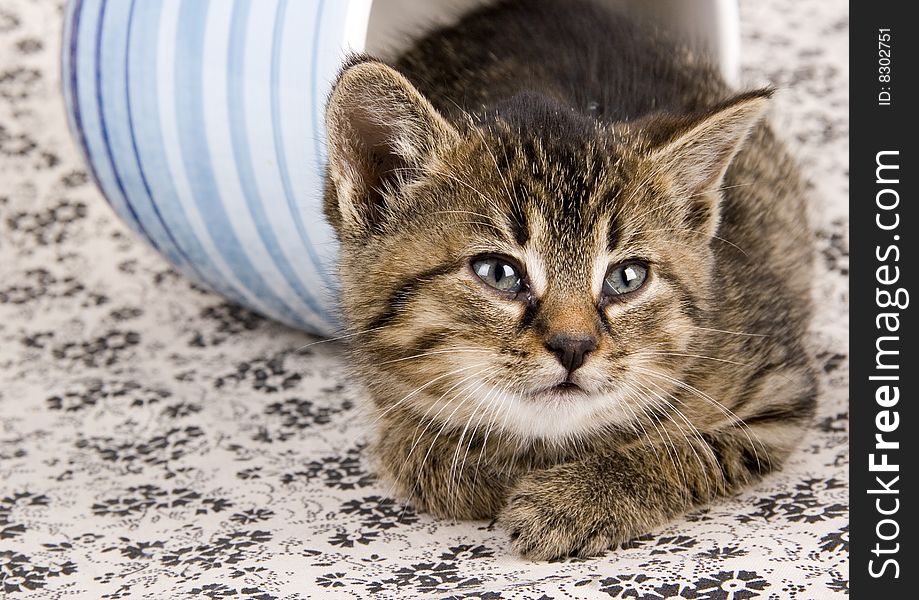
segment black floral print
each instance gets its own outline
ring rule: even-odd
[[[693,548],[697,544],[696,540],[688,536],[666,536],[655,538],[652,536],[644,536],[623,544],[622,548],[636,548],[643,547],[652,555],[685,552]]]
[[[29,507],[44,507],[49,505],[49,499],[43,495],[38,495],[28,492],[20,492],[5,497],[0,500],[0,540],[11,539],[23,535],[26,531],[25,525],[14,521],[14,515],[21,510],[24,514]]]
[[[740,570],[736,571],[722,571],[710,577],[705,577],[696,582],[696,587],[703,596],[712,600],[743,600],[760,596],[762,591],[768,587],[769,583],[752,571]]]
[[[648,600],[674,600],[679,598],[692,599],[696,599],[700,597],[694,585],[683,583],[667,583],[654,589],[654,594],[648,597]]]
[[[494,551],[482,545],[473,546],[473,545],[466,544],[449,548],[449,550],[440,555],[440,560],[445,561],[456,561],[476,559],[487,558],[494,556]]]
[[[215,383],[217,388],[221,388],[232,383],[238,385],[245,382],[251,385],[253,390],[268,394],[273,394],[283,391],[287,391],[295,388],[302,378],[301,374],[284,367],[286,357],[282,355],[274,358],[243,362],[238,365],[235,372],[223,377],[218,378]]]
[[[835,553],[839,552],[844,554],[848,554],[849,546],[849,540],[848,525],[838,531],[830,533],[822,537],[820,541],[820,549],[825,552]]]
[[[329,539],[329,545],[345,548],[353,548],[355,544],[364,545],[369,544],[379,537],[379,532],[366,529],[360,529],[356,531],[349,531],[341,529]]]
[[[48,209],[38,212],[23,212],[15,213],[7,219],[7,226],[12,234],[27,237],[32,242],[41,246],[65,243],[74,223],[86,217],[87,208],[84,203],[61,200]],[[13,136],[6,133],[0,124],[0,152],[13,155],[26,155],[37,147],[37,143],[24,134]]]
[[[408,506],[400,505],[392,499],[378,496],[370,496],[359,500],[352,500],[344,504],[340,510],[341,514],[358,516],[362,525],[367,528],[384,530],[414,523],[418,521],[418,517],[412,508]]]
[[[69,362],[79,366],[88,367],[113,366],[122,361],[131,348],[140,344],[141,338],[140,333],[135,331],[111,330],[102,335],[86,341],[72,342],[66,342],[57,346],[53,350],[54,358],[65,363]]]
[[[344,490],[350,490],[367,487],[373,484],[376,479],[365,469],[365,465],[361,458],[362,447],[356,447],[349,450],[343,455],[328,456],[321,459],[308,462],[303,470],[291,473],[285,473],[282,477],[282,482],[288,484],[303,480],[310,482],[318,480],[328,487]]]
[[[172,396],[168,389],[144,387],[133,381],[90,379],[68,390],[62,394],[53,396],[47,399],[48,408],[52,410],[61,410],[67,412],[76,412],[95,406],[102,401],[111,400],[119,402],[123,401],[134,407],[157,403]]]
[[[17,592],[32,591],[42,589],[48,584],[48,579],[72,575],[78,571],[74,562],[68,561],[46,565],[35,565],[29,556],[10,551],[0,551],[0,590],[7,594]]]
[[[151,485],[127,488],[123,493],[116,497],[106,499],[93,505],[92,509],[93,513],[99,516],[110,516],[123,517],[145,512],[149,509],[171,509],[189,507],[193,508],[195,514],[219,513],[232,507],[232,502],[222,498],[205,498],[199,493],[187,488],[178,488],[166,489]]]
[[[229,341],[236,340],[241,334],[259,329],[265,322],[264,318],[237,305],[225,302],[207,307],[200,312],[201,321],[206,327],[196,330],[189,341],[189,345],[197,347],[207,347],[218,346]]]

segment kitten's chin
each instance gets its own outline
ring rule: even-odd
[[[486,404],[501,407],[493,422],[505,432],[523,440],[532,441],[537,440],[562,443],[568,442],[605,428],[626,425],[634,419],[637,408],[628,406],[629,399],[625,393],[613,392],[591,392],[575,384],[568,383],[555,385],[524,393],[507,392],[499,388],[482,390],[482,397],[491,399]]]

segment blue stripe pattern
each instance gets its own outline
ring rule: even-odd
[[[63,90],[71,128],[93,176],[112,208],[136,233],[190,278],[260,313],[315,334],[332,335],[340,329],[334,310],[337,244],[322,215],[322,186],[324,166],[323,104],[347,49],[342,48],[349,3],[320,0],[73,0],[68,4],[63,46]],[[289,55],[288,48],[304,48],[302,55]],[[205,84],[219,80],[222,90]]]
[[[280,74],[281,70],[281,54],[283,34],[283,27],[286,22],[288,0],[279,0],[274,26],[272,41],[271,74],[271,105],[275,152],[278,158],[278,165],[285,196],[290,211],[294,218],[294,224],[314,267],[322,279],[330,289],[334,286],[332,274],[327,271],[327,266],[311,243],[309,234],[302,219],[301,211],[297,210],[297,200],[294,194],[286,155],[284,151],[282,136],[283,126],[280,106],[281,86]],[[322,168],[322,165],[317,165],[317,170]],[[314,136],[319,139],[319,132]]]

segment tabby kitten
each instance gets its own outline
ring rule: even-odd
[[[440,516],[468,519],[497,517],[521,554],[537,559],[594,554],[641,534],[721,495],[731,494],[780,466],[802,434],[815,408],[815,376],[802,340],[808,324],[812,237],[806,226],[804,196],[795,166],[763,120],[769,90],[733,94],[706,59],[616,11],[585,0],[508,0],[480,9],[453,27],[432,33],[390,66],[365,55],[351,58],[334,87],[327,110],[329,157],[325,210],[340,239],[343,314],[352,335],[355,369],[373,397],[379,438],[375,447],[382,474],[418,508]]]

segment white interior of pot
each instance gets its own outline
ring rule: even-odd
[[[609,3],[652,16],[666,27],[678,29],[680,35],[698,42],[718,59],[723,75],[729,83],[736,84],[739,76],[739,24],[736,0],[602,0]],[[357,0],[362,12],[369,8],[369,23],[364,47],[367,52],[385,58],[393,58],[406,49],[422,34],[438,26],[454,23],[470,10],[496,0],[372,0],[368,8],[366,1]]]

